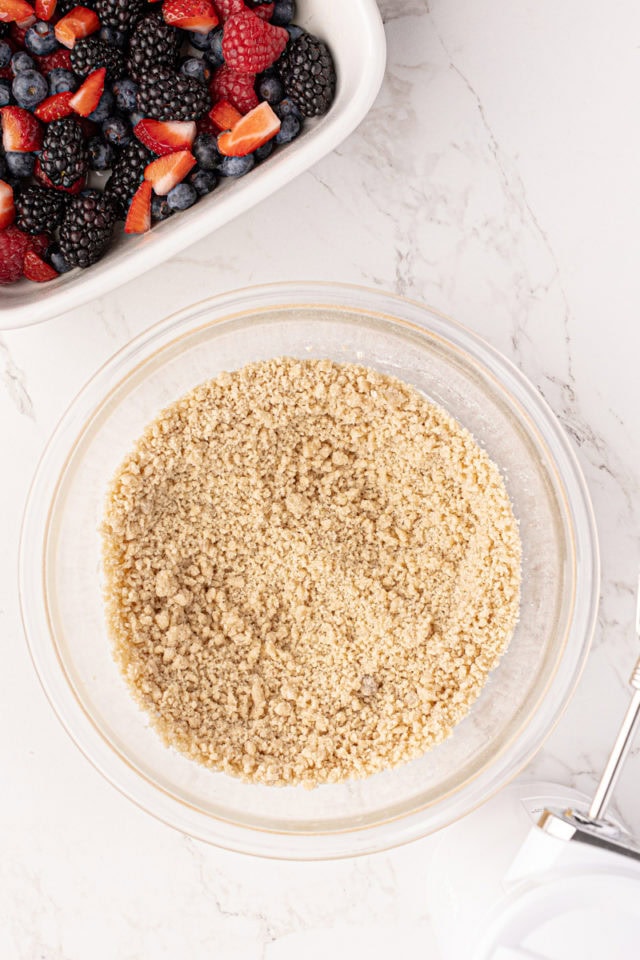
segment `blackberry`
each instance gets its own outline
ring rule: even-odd
[[[57,0],[55,11],[56,17],[62,17],[68,13],[78,5],[77,0]],[[90,9],[95,9],[95,0],[83,0],[81,5]]]
[[[105,195],[110,197],[114,205],[118,218],[124,220],[132,199],[133,195],[143,179],[145,168],[156,156],[135,138],[129,143],[120,150],[105,188]]]
[[[64,193],[36,185],[29,185],[19,192],[15,198],[16,216],[16,224],[20,229],[29,234],[50,233],[61,221],[66,204],[67,198]]]
[[[9,31],[10,24],[7,22],[0,22],[0,39],[8,35]]]
[[[50,122],[46,128],[40,160],[40,164],[43,171],[55,186],[71,187],[87,173],[87,158],[86,145],[81,126],[74,118],[65,118]]]
[[[145,0],[95,0],[95,8],[102,25],[111,26],[121,31],[130,31],[142,17],[146,6]]]
[[[295,101],[303,115],[307,117],[324,115],[333,101],[335,93],[336,77],[335,69],[330,51],[324,42],[307,33],[303,33],[299,38],[290,40],[277,65],[287,96]]]
[[[137,83],[158,74],[172,73],[176,69],[181,42],[181,35],[177,29],[165,23],[161,17],[152,13],[139,21],[131,37],[129,48],[128,73]]]
[[[163,121],[185,121],[199,119],[211,106],[210,96],[207,87],[195,78],[186,76],[181,75],[160,75],[141,81],[137,97],[137,108],[144,116]]]
[[[85,76],[101,67],[106,67],[108,80],[114,81],[124,75],[126,71],[126,65],[124,55],[114,46],[95,36],[76,41],[70,54],[73,71],[80,76]]]
[[[87,190],[70,200],[61,225],[59,235],[59,249],[61,255],[69,266],[86,268],[100,259],[110,242],[116,217],[115,206],[110,198],[96,190]]]

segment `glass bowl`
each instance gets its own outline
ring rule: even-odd
[[[67,731],[94,766],[137,805],[187,834],[231,849],[266,856],[314,859],[362,854],[397,845],[427,834],[464,815],[512,778],[540,747],[568,703],[586,658],[595,619],[599,574],[595,526],[583,477],[565,436],[549,408],[517,369],[471,332],[416,303],[374,290],[317,283],[271,285],[223,295],[194,305],[166,319],[135,339],[98,371],[68,409],[43,455],[26,506],[21,545],[20,583],[23,618],[32,656],[46,693]],[[100,525],[108,481],[146,424],[164,407],[205,379],[254,361],[283,355],[362,363],[412,384],[466,426],[501,469],[519,522],[523,546],[523,576],[520,620],[509,647],[474,706],[450,738],[419,759],[368,779],[310,789],[248,784],[197,765],[163,743],[134,702],[112,658],[103,608]]]

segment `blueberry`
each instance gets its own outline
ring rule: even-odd
[[[68,91],[73,91],[77,88],[78,82],[72,71],[62,68],[53,68],[48,75],[49,91],[50,95]]]
[[[95,110],[89,114],[89,119],[94,122],[101,123],[112,115],[114,107],[114,97],[110,90],[104,90],[104,91]]]
[[[282,118],[280,131],[276,134],[275,139],[276,144],[287,144],[294,140],[299,134],[301,130],[301,122],[294,114],[288,114]]]
[[[3,154],[0,154],[0,179],[4,179],[6,172],[6,162]]]
[[[131,127],[123,118],[116,116],[111,116],[102,123],[102,132],[105,139],[114,146],[121,147],[129,143],[132,137],[132,131]]]
[[[211,192],[217,185],[218,181],[216,175],[211,171],[195,168],[189,176],[188,180],[195,189],[199,196],[203,196]]]
[[[296,103],[289,98],[285,98],[278,104],[274,107],[274,111],[281,120],[286,116],[291,115],[295,116],[297,119],[302,120],[302,115],[300,110]]]
[[[35,154],[23,152],[7,152],[5,158],[8,172],[15,177],[22,178],[32,176],[35,162]]]
[[[271,139],[264,144],[255,151],[256,162],[261,162],[265,160],[270,156],[273,151],[274,147],[274,141],[275,140]]]
[[[211,77],[211,70],[204,60],[196,57],[184,58],[180,65],[180,73],[186,76],[194,78],[203,83],[207,84]]]
[[[260,98],[273,105],[278,104],[282,99],[284,95],[284,88],[282,82],[276,75],[263,77],[258,88]]]
[[[132,111],[129,115],[129,121],[132,127],[135,127],[139,122],[145,118],[144,113],[137,111]]]
[[[12,56],[12,51],[10,45],[5,41],[3,39],[0,43],[0,68],[6,68],[10,64]]]
[[[255,158],[253,154],[248,154],[247,156],[241,157],[235,157],[225,156],[219,165],[218,170],[221,176],[236,178],[243,176],[249,172],[255,166]]]
[[[217,28],[209,34],[209,44],[204,53],[205,59],[214,66],[221,66],[224,62],[224,56],[222,48],[223,32],[223,28]]]
[[[113,46],[124,49],[127,43],[127,34],[118,30],[112,26],[107,25],[102,27],[99,34],[100,39]]]
[[[183,182],[172,188],[167,195],[167,202],[170,208],[175,211],[185,210],[193,205],[198,199],[198,194],[195,188],[189,183]]]
[[[12,83],[12,94],[19,106],[29,110],[35,108],[48,94],[49,90],[47,81],[43,75],[34,70],[26,70],[17,74]]]
[[[54,27],[50,24],[44,21],[37,21],[26,31],[24,42],[24,46],[29,52],[39,56],[46,55],[57,49],[59,45],[55,35]]]
[[[192,151],[198,164],[202,169],[209,170],[216,170],[220,161],[221,156],[217,148],[217,139],[215,135],[203,133],[197,136],[193,144]]]
[[[11,57],[11,69],[15,77],[19,72],[35,70],[35,62],[25,51],[18,51]]]
[[[152,199],[151,213],[153,219],[159,221],[164,220],[171,216],[174,212],[168,202],[167,197],[154,195]]]
[[[88,147],[89,163],[92,170],[102,171],[108,169],[112,166],[115,159],[115,151],[113,146],[105,141],[99,136],[94,136],[88,142]]]
[[[274,10],[270,21],[273,26],[288,26],[296,15],[296,5],[295,0],[275,0]]]
[[[11,88],[8,80],[0,79],[0,107],[6,106],[10,104],[11,100]]]
[[[305,32],[302,28],[297,25],[293,24],[289,24],[286,28],[289,32],[290,40],[295,40],[300,38]]]
[[[113,92],[118,109],[128,113],[136,110],[136,98],[138,90],[138,85],[131,79],[126,77],[115,81],[112,87]]]
[[[60,274],[68,272],[71,268],[70,266],[64,258],[61,252],[58,244],[53,244],[48,247],[45,253],[45,258],[56,271]]]
[[[188,38],[189,42],[196,50],[204,51],[208,49],[210,45],[211,36],[213,31],[208,32],[210,33],[202,34],[204,33],[188,32]]]

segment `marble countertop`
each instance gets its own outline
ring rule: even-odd
[[[164,313],[216,292],[270,280],[326,279],[377,285],[425,301],[473,328],[511,358],[529,376],[563,422],[584,470],[597,515],[602,555],[601,609],[593,649],[578,691],[559,726],[526,773],[591,793],[628,699],[627,679],[637,653],[632,627],[640,549],[640,351],[638,237],[640,132],[638,126],[640,7],[632,0],[609,4],[516,0],[381,0],[390,51],[384,89],[367,119],[341,148],[277,195],[161,267],[99,301],[53,321],[0,337],[0,435],[3,467],[0,483],[0,634],[2,641],[0,752],[0,958],[11,960],[160,960],[188,956],[192,960],[275,960],[303,952],[306,958],[355,953],[377,958],[416,944],[427,950],[429,906],[425,893],[430,840],[362,860],[274,866],[209,848],[163,826],[125,800],[85,761],[58,724],[35,678],[20,624],[16,583],[16,558],[21,513],[30,478],[49,433],[75,392],[110,354]],[[616,790],[616,812],[640,835],[640,740]]]

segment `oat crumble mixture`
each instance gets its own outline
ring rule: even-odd
[[[132,691],[166,742],[196,761],[250,781],[276,785],[332,783],[381,771],[419,756],[447,736],[468,711],[508,644],[518,617],[521,549],[517,525],[500,472],[465,428],[402,381],[358,365],[284,358],[255,363],[202,384],[158,415],[119,469],[109,491],[103,528],[107,610],[116,659]]]

